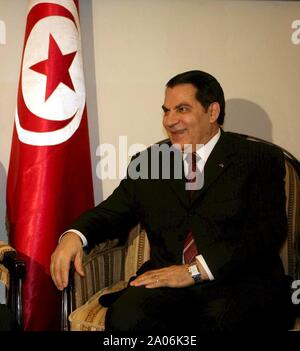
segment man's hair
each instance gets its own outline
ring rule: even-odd
[[[217,122],[220,126],[224,123],[225,111],[225,102],[223,90],[221,86],[217,80],[211,75],[205,72],[198,70],[193,70],[185,72],[179,74],[169,80],[166,85],[167,88],[172,88],[180,84],[192,84],[197,90],[196,95],[196,99],[199,101],[206,111],[211,103],[218,102],[220,106],[220,113],[218,117]]]

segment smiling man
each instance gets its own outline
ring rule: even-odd
[[[205,144],[215,136],[219,131],[219,123],[222,124],[224,117],[224,97],[220,92],[220,96],[214,97],[220,101],[207,102],[206,104],[202,105],[200,101],[201,97],[197,98],[198,92],[197,88],[193,84],[187,83],[177,84],[175,78],[168,83],[165,95],[165,101],[162,107],[164,112],[163,124],[168,134],[172,144],[179,144],[183,147],[186,145],[193,145],[194,147],[198,144]],[[222,114],[220,115],[221,109],[222,107]],[[213,99],[209,99],[208,101],[215,100]]]
[[[167,82],[163,107],[163,124],[169,136],[168,145],[172,145],[180,156],[182,179],[171,178],[147,179],[126,177],[108,199],[79,217],[62,237],[52,257],[51,272],[55,285],[61,290],[68,285],[69,261],[73,260],[78,273],[84,275],[81,262],[83,246],[87,245],[91,248],[97,243],[117,237],[124,240],[130,228],[140,222],[147,232],[151,250],[151,257],[130,280],[127,288],[117,294],[106,297],[99,302],[109,307],[106,317],[106,327],[107,331],[186,332],[198,332],[215,330],[234,331],[247,329],[256,330],[287,330],[288,323],[289,290],[279,255],[279,250],[287,235],[287,221],[285,211],[284,172],[284,161],[282,153],[276,148],[247,140],[233,133],[225,132],[221,129],[225,114],[225,104],[223,91],[217,80],[210,74],[200,71],[189,71],[178,75]],[[186,188],[186,183],[192,185],[197,182],[197,173],[202,174],[200,186]],[[141,153],[151,158],[153,146]],[[171,146],[170,153],[175,151]],[[170,163],[167,167],[175,167]]]

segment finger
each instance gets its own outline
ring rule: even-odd
[[[60,284],[58,284],[55,272],[54,261],[53,255],[51,256],[50,271],[51,277],[56,287],[59,288],[58,285]]]
[[[62,290],[68,286],[70,264],[70,260],[66,260],[61,262],[61,266],[59,274],[60,275],[60,279]]]
[[[85,275],[82,263],[82,255],[80,254],[76,254],[74,261],[74,266],[76,271],[79,275],[83,277]]]
[[[140,286],[151,283],[154,280],[149,276],[143,276],[145,277],[140,276],[139,277],[132,281],[130,283],[131,286]]]
[[[147,272],[142,274],[138,276],[133,280],[131,281],[130,285],[135,285],[145,280],[146,279],[147,279],[154,275],[150,273],[152,272],[150,271]]]
[[[59,290],[63,290],[65,283],[67,286],[68,280],[68,278],[64,278],[64,270],[63,266],[64,266],[60,258],[56,258],[58,257],[54,254],[52,257],[50,268],[52,278],[54,283]]]
[[[149,288],[151,289],[156,288],[169,286],[167,285],[166,284],[166,280],[160,279],[155,279],[157,280],[153,281],[150,283],[146,285],[145,284],[145,288]]]
[[[153,284],[158,284],[159,280],[160,280],[160,276],[156,274],[144,274],[140,276],[139,276],[133,281],[129,284],[132,286],[139,286]]]

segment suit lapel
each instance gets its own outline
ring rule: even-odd
[[[189,199],[188,194],[186,190],[186,179],[185,179],[183,163],[182,155],[180,152],[180,157],[176,158],[177,157],[174,158],[178,161],[174,161],[174,159],[171,153],[170,172],[170,179],[166,180],[167,184],[171,187],[172,190],[176,195],[185,208],[189,206]],[[177,168],[177,172],[175,172],[175,168]],[[177,176],[174,175],[177,174]]]
[[[221,134],[220,138],[215,146],[206,162],[204,169],[204,183],[203,188],[194,192],[192,199],[192,203],[196,201],[199,197],[203,195],[220,175],[225,171],[234,159],[236,151],[234,150],[232,142],[228,138],[225,132],[221,128]],[[190,206],[190,201],[186,187],[187,181],[184,174],[183,161],[182,159],[180,165],[182,174],[181,179],[177,179],[173,176],[174,174],[174,162],[171,162],[170,169],[171,167],[171,179],[166,180],[168,184],[174,192],[185,208]]]
[[[204,184],[202,188],[193,194],[192,202],[196,201],[199,197],[203,195],[215,181],[228,167],[234,159],[235,151],[232,144],[228,139],[225,133],[221,129],[221,134],[220,138],[215,146],[206,162],[204,169]]]

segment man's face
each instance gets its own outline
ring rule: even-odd
[[[213,109],[212,106],[219,108],[217,103],[212,104],[206,111],[199,101],[196,98],[197,89],[191,84],[181,84],[171,88],[166,88],[164,104],[162,107],[164,112],[163,125],[167,132],[172,144],[180,144],[182,148],[183,145],[190,144],[194,146],[197,144],[204,144],[215,134],[218,129],[218,126],[216,120],[218,116]]]

